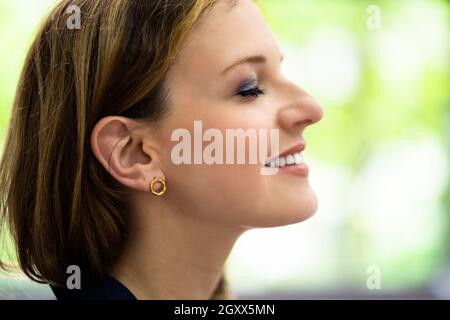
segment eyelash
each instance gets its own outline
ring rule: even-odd
[[[239,88],[238,91],[238,95],[239,95],[245,98],[250,97],[257,98],[265,93],[262,89],[257,86],[255,80],[251,80],[253,81],[243,83]]]

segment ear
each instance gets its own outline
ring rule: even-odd
[[[115,116],[109,116],[100,120],[95,126],[91,135],[91,147],[95,156],[107,171],[119,182],[123,185],[129,188],[146,192],[149,192],[149,185],[151,180],[156,177],[166,179],[161,169],[156,145],[152,144],[152,139],[147,135],[143,135],[138,128],[140,124],[138,121],[123,117]]]

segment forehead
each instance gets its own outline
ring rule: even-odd
[[[260,54],[270,51],[278,50],[278,45],[257,6],[251,0],[239,0],[235,1],[225,0],[219,0],[210,11],[203,15],[191,31],[180,48],[180,53],[173,67],[186,76],[194,70],[199,74],[202,70],[206,70],[212,75],[220,75],[221,71],[238,58],[244,56]]]

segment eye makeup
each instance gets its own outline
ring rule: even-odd
[[[259,86],[258,87],[257,81],[255,78],[251,78],[244,81],[240,83],[236,91],[238,96],[239,95],[243,97],[252,97],[256,98],[265,93],[264,92]]]

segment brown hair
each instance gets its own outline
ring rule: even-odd
[[[165,82],[165,76],[176,55],[182,41],[205,10],[212,6],[215,0],[65,0],[60,2],[45,21],[29,51],[18,87],[8,134],[0,167],[0,227],[7,227],[15,242],[19,267],[34,281],[65,287],[67,266],[76,264],[83,269],[83,278],[104,279],[121,251],[126,233],[127,192],[99,163],[91,151],[89,137],[96,123],[107,115],[120,115],[138,119],[145,119],[156,123],[164,118],[168,111]],[[67,26],[68,10],[72,4],[81,8],[82,18],[81,29],[70,30]],[[226,298],[225,281],[222,277],[213,298]]]

